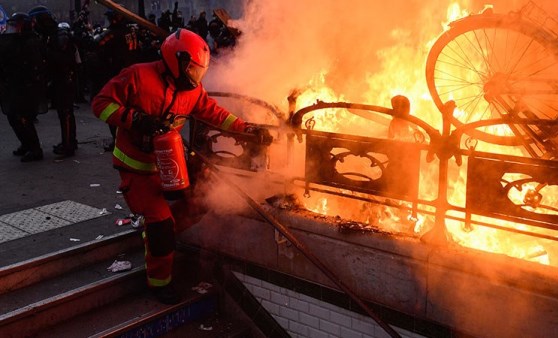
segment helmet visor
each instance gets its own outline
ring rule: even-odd
[[[191,61],[186,66],[184,70],[184,72],[188,77],[196,86],[200,84],[202,79],[206,73],[208,68],[206,67],[201,66]]]

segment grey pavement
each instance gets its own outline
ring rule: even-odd
[[[105,152],[103,146],[110,141],[110,133],[107,125],[93,115],[89,104],[79,104],[75,112],[77,128],[78,149],[75,156],[61,160],[52,151],[52,146],[60,142],[60,127],[56,111],[51,109],[48,113],[39,115],[36,125],[44,153],[44,160],[35,162],[23,163],[11,152],[20,145],[3,114],[0,118],[0,267],[27,259],[129,229],[115,225],[116,219],[128,216],[129,211],[121,194],[117,193],[119,178],[117,172],[112,167],[110,152]]]

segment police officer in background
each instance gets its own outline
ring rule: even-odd
[[[9,19],[6,33],[0,35],[0,103],[3,113],[7,115],[8,121],[20,143],[20,147],[13,151],[13,155],[20,156],[22,162],[38,161],[43,159],[43,153],[34,123],[37,114],[44,113],[48,110],[46,95],[46,47],[39,37],[32,31],[31,18],[27,13],[16,12]]]
[[[51,81],[51,97],[53,105],[56,107],[61,127],[61,143],[54,146],[53,152],[62,157],[69,157],[74,155],[77,148],[76,127],[73,104],[76,90],[77,89],[76,82],[77,70],[81,60],[76,46],[73,42],[69,24],[64,22],[58,25],[57,33],[54,40],[48,46],[47,58],[48,70],[48,77]]]
[[[54,16],[51,12],[46,6],[42,5],[38,5],[31,8],[28,12],[28,14],[31,19],[31,25],[32,29],[36,35],[38,35],[43,42],[47,49],[55,38],[58,23]],[[52,102],[52,95],[51,88],[48,84],[50,80],[47,77],[47,105],[49,100]]]
[[[28,11],[28,15],[30,16],[33,30],[38,34],[45,44],[49,44],[51,40],[53,40],[56,34],[57,30],[58,23],[57,21],[51,12],[45,5],[39,5],[34,7]]]

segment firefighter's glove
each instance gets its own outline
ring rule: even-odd
[[[144,134],[149,136],[153,136],[159,131],[164,129],[164,125],[159,117],[151,115],[136,111],[134,111],[132,118],[132,129],[139,131]]]
[[[269,146],[272,142],[273,138],[268,129],[261,127],[253,125],[250,125],[246,127],[245,131],[246,133],[253,134],[256,138],[256,142],[261,145]]]

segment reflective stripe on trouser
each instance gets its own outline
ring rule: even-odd
[[[146,235],[147,225],[152,223],[153,227],[162,224],[167,229],[163,234],[163,238],[167,238],[164,234],[168,232],[168,221],[174,224],[174,220],[168,203],[165,199],[162,192],[160,178],[158,174],[146,175],[123,171],[119,171],[121,178],[121,183],[119,188],[122,192],[128,206],[133,213],[143,215],[145,218],[143,238],[145,247],[145,260],[148,282],[148,286],[163,286],[169,283],[171,279],[174,254],[174,250],[156,249],[156,254],[154,257],[149,247],[149,242]],[[159,234],[156,230],[150,232],[155,238]],[[163,248],[169,244],[158,246]]]
[[[172,279],[172,272],[174,257],[174,250],[168,254],[163,256],[157,257],[153,256],[150,251],[149,244],[145,231],[142,232],[142,237],[144,241],[145,253],[145,265],[146,269],[147,281],[148,286],[153,287],[157,287],[164,286],[170,283]]]

